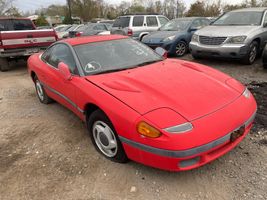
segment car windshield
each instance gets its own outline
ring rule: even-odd
[[[73,30],[77,29],[78,25],[73,25],[66,31],[73,31]]]
[[[153,50],[139,42],[132,39],[125,39],[106,41],[79,45],[74,47],[74,49],[79,59],[85,75],[91,75],[107,73],[125,70],[138,67],[145,66],[145,65],[161,61],[163,60],[162,57],[155,53]]]
[[[215,21],[212,25],[227,26],[234,26],[241,25],[239,26],[245,25],[243,26],[256,25],[260,25],[262,20],[263,12],[251,11],[244,11],[240,12],[230,12],[225,14]]]
[[[191,23],[193,21],[189,20],[172,20],[170,21],[160,28],[161,31],[182,31],[187,29]]]
[[[67,31],[73,26],[69,25],[67,26],[66,26],[59,31],[61,32]]]

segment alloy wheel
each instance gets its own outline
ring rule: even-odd
[[[118,146],[116,138],[114,133],[110,127],[105,123],[102,121],[96,121],[93,125],[92,129],[93,137],[97,146],[102,153],[108,157],[111,157],[109,158],[116,156],[118,150]]]

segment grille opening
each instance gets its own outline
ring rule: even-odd
[[[199,36],[199,41],[201,44],[208,45],[220,45],[228,38],[226,37],[213,37],[203,36]]]

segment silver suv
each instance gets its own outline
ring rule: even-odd
[[[194,34],[190,43],[190,50],[194,58],[207,57],[219,57],[232,58],[241,60],[244,64],[252,64],[255,60],[257,56],[261,53],[266,43],[267,39],[267,8],[247,8],[233,11],[226,13],[220,17],[209,26],[205,27]]]
[[[125,16],[121,16],[116,19],[113,25],[111,30],[111,34],[115,34],[126,35],[133,37],[135,39],[142,40],[143,37],[151,32],[156,31],[162,26],[166,24],[169,20],[167,17],[160,15],[127,15]]]

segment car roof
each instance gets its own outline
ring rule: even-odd
[[[183,17],[181,18],[176,18],[173,20],[189,20],[202,19],[208,19],[205,17]]]
[[[88,36],[72,38],[66,39],[61,41],[64,42],[65,42],[71,45],[72,46],[80,45],[90,43],[106,41],[115,40],[124,39],[128,38],[127,36],[117,35],[104,35],[100,36]]]
[[[267,10],[267,7],[254,7],[252,8],[247,8],[239,9],[231,11],[232,12],[240,12],[245,11],[243,12],[248,11],[256,11],[263,12]]]

